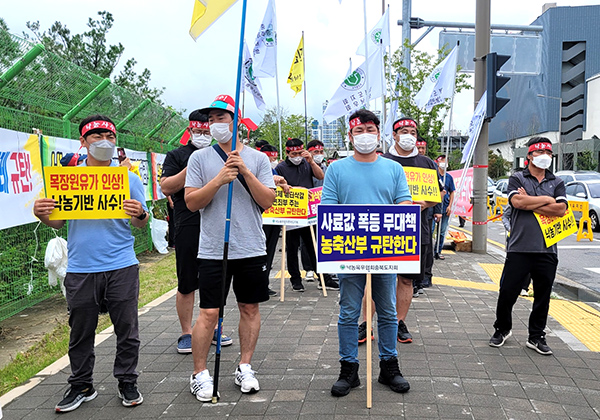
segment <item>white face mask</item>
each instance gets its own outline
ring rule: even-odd
[[[546,154],[541,155],[533,157],[532,162],[535,166],[541,169],[548,169],[551,165],[552,161],[552,157]]]
[[[220,143],[227,143],[232,137],[233,133],[229,129],[229,123],[212,123],[210,127],[211,136],[216,139]]]
[[[210,135],[198,134],[192,134],[191,137],[191,141],[194,147],[201,149],[206,147],[210,144],[212,139]]]
[[[289,160],[295,165],[300,165],[304,158],[301,156],[297,157],[290,157]]]
[[[374,151],[377,147],[379,143],[378,135],[370,133],[365,133],[353,136],[354,138],[354,150],[362,154],[368,154]]]
[[[98,141],[89,144],[89,154],[95,159],[99,161],[107,161],[111,160],[114,155],[116,145],[112,142],[106,139]]]
[[[417,139],[413,136],[409,134],[401,134],[398,139],[397,142],[401,149],[405,151],[411,151],[415,148],[416,142]]]
[[[270,162],[271,168],[274,169],[277,167],[278,163],[277,161],[272,161],[274,162]]]
[[[440,169],[444,170],[448,167],[447,166],[446,162],[439,162],[438,165]]]
[[[323,161],[324,159],[324,155],[315,155],[314,154],[313,159],[319,166]]]

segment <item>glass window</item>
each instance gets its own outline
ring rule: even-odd
[[[588,189],[589,187],[591,197],[596,198],[600,198],[600,183],[592,183],[588,184]]]
[[[566,194],[574,196],[575,195],[575,191],[577,186],[577,184],[571,184],[566,187]]]

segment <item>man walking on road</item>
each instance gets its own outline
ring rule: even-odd
[[[527,159],[529,163],[525,170],[516,173],[510,177],[508,187],[508,198],[511,209],[511,232],[508,241],[506,258],[501,280],[496,312],[495,331],[489,342],[490,346],[501,347],[512,334],[512,309],[520,293],[526,277],[531,274],[534,292],[533,308],[529,318],[528,338],[526,346],[544,355],[551,355],[552,351],[546,342],[544,330],[546,326],[552,288],[558,263],[557,245],[546,246],[541,228],[534,214],[550,217],[563,217],[568,207],[564,182],[559,178],[554,176],[548,169],[552,162],[552,143],[546,137],[532,137],[527,144],[528,150]]]
[[[350,116],[349,123],[350,128],[349,137],[354,146],[355,154],[342,160],[334,162],[328,169],[323,188],[322,204],[411,204],[411,198],[404,172],[401,166],[377,156],[376,149],[380,141],[379,120],[371,111],[359,110]],[[340,310],[338,324],[339,350],[341,370],[338,381],[331,388],[332,396],[346,396],[352,388],[360,385],[358,374],[359,365],[358,356],[358,323],[366,281],[366,274],[339,274],[340,284]],[[396,345],[397,323],[395,305],[396,283],[395,274],[372,274],[373,298],[378,316],[380,371],[379,382],[388,385],[395,392],[407,392],[411,387],[399,370]]]

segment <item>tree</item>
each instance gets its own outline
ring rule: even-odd
[[[598,168],[598,161],[593,158],[593,153],[589,150],[577,153],[577,170],[591,170],[596,171]]]
[[[279,145],[279,131],[277,117],[277,110],[275,106],[267,109],[261,122],[257,130],[251,134],[251,139],[255,140],[265,140],[278,147]],[[305,142],[305,119],[303,115],[295,114],[288,115],[288,111],[280,107],[282,141],[284,145],[287,138],[298,138]],[[312,140],[309,129],[309,137],[308,141]],[[312,121],[313,117],[307,120]]]
[[[38,41],[44,45],[46,49],[62,58],[103,78],[110,78],[123,55],[125,48],[121,43],[114,45],[108,45],[107,35],[113,25],[114,21],[112,14],[106,11],[98,11],[99,19],[88,18],[87,26],[89,30],[81,34],[72,34],[65,24],[57,21],[46,31],[41,31],[39,21],[27,22],[27,27]],[[146,68],[138,75],[133,69],[137,62],[134,58],[129,58],[124,68],[117,76],[113,77],[113,82],[117,85],[125,88],[162,105],[159,98],[164,92],[164,88],[150,88],[151,71]],[[31,37],[27,33],[23,33],[25,38],[32,41]]]
[[[512,163],[506,160],[500,155],[496,154],[490,150],[488,153],[488,174],[490,178],[496,179],[504,177],[507,173],[512,167]]]
[[[398,100],[398,116],[402,115],[415,119],[419,125],[418,134],[428,141],[428,155],[433,158],[439,155],[439,144],[437,140],[444,126],[444,119],[450,107],[450,100],[436,106],[429,112],[422,111],[415,105],[413,98],[421,88],[425,80],[439,63],[449,54],[449,50],[442,49],[438,51],[438,57],[416,50],[412,46],[408,46],[411,52],[411,72],[403,66],[403,53],[402,48],[397,49],[390,57],[385,56],[392,69],[391,73],[386,74],[388,85],[388,92],[392,92],[386,99],[389,103]],[[463,73],[457,73],[455,89],[457,93],[471,88],[467,81],[468,76]],[[394,86],[396,79],[396,74],[400,75],[400,82],[398,86]]]

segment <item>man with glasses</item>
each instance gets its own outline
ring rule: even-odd
[[[495,331],[488,344],[493,347],[501,347],[512,334],[512,310],[526,277],[531,274],[534,291],[533,307],[529,320],[529,336],[526,346],[543,355],[551,355],[552,351],[545,341],[545,330],[550,301],[550,297],[558,263],[556,244],[546,248],[542,230],[533,213],[550,217],[563,217],[568,207],[564,183],[560,178],[556,177],[548,170],[552,162],[552,143],[546,137],[532,137],[527,144],[528,150],[527,159],[530,164],[522,171],[510,176],[508,187],[508,198],[511,209],[511,232],[507,245],[507,253],[501,280],[496,312]]]

